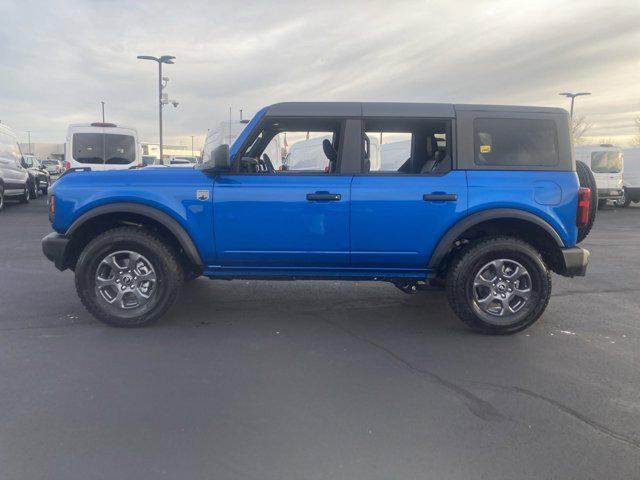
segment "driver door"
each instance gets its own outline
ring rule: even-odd
[[[282,129],[282,121],[265,119],[261,133],[254,139],[248,138],[248,146],[240,150],[232,160],[237,171],[218,175],[215,179],[213,194],[214,208],[214,230],[218,262],[223,268],[309,270],[349,266],[350,185],[352,176],[342,174],[332,166],[323,146],[328,137],[338,158],[342,148],[341,135],[342,121],[338,119],[325,120],[322,125],[308,125],[303,121],[291,121],[287,131]],[[273,149],[267,148],[276,137],[281,148],[274,159]]]

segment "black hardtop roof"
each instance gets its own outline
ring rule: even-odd
[[[316,116],[320,117],[335,116],[370,116],[381,117],[392,116],[407,117],[454,118],[456,111],[477,111],[515,113],[532,113],[563,114],[568,115],[567,111],[561,108],[530,106],[455,104],[441,103],[406,103],[384,102],[284,102],[274,104],[267,107],[264,115],[278,117],[305,116]]]

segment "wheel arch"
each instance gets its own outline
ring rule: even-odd
[[[546,221],[533,213],[516,209],[501,208],[481,211],[464,218],[451,227],[439,241],[429,261],[428,268],[436,273],[446,269],[453,253],[464,243],[491,234],[503,234],[512,235],[530,243],[540,251],[549,267],[554,271],[562,267],[562,260],[560,250],[566,246],[557,231]]]
[[[65,232],[66,236],[76,240],[74,250],[78,253],[97,234],[106,229],[125,224],[140,225],[157,230],[180,251],[185,261],[197,268],[201,268],[203,264],[199,253],[191,237],[181,224],[170,215],[156,208],[146,205],[130,202],[119,202],[96,207],[84,213],[73,222]]]

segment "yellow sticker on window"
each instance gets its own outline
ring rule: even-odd
[[[491,151],[491,146],[489,145],[481,145],[480,148],[480,153],[490,153]]]

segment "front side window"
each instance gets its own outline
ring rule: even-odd
[[[448,171],[451,167],[449,122],[441,120],[365,119],[363,142],[363,169],[365,173],[394,173],[434,175]]]
[[[595,173],[620,173],[622,170],[622,153],[615,151],[598,151],[591,153],[591,170]]]
[[[128,135],[93,133],[77,133],[73,135],[73,159],[81,163],[90,164],[128,164],[135,161],[135,137]]]
[[[475,153],[475,164],[482,166],[556,166],[559,162],[558,143],[556,123],[552,120],[540,119],[488,118],[479,118],[474,121]]]
[[[284,119],[282,120],[269,120],[257,136],[243,152],[239,158],[241,171],[252,173],[316,173],[321,174],[337,172],[339,143],[340,121],[328,119]]]

